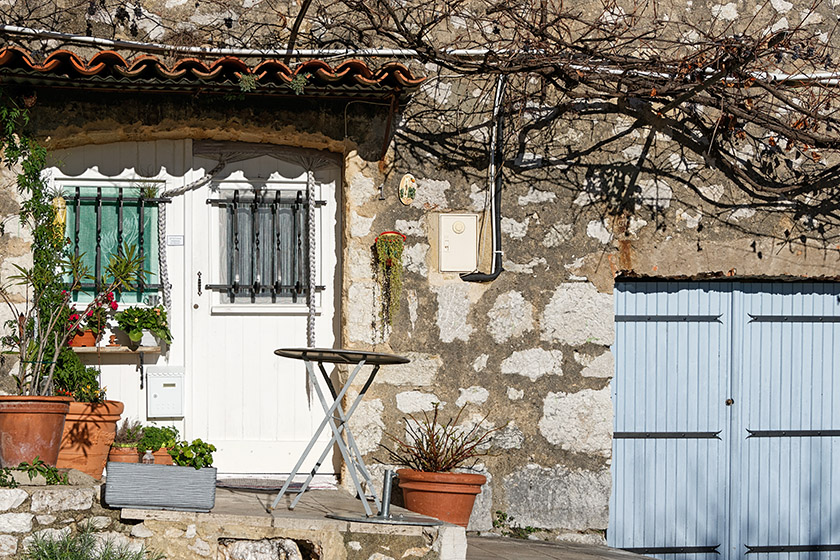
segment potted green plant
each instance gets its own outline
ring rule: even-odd
[[[402,277],[403,269],[402,256],[406,238],[403,234],[393,231],[387,231],[380,234],[375,240],[375,246],[377,270],[377,279],[380,285],[381,293],[380,319],[384,325],[392,325],[393,317],[398,311],[400,307],[400,300],[402,289]]]
[[[56,466],[60,468],[74,468],[100,479],[108,458],[110,447],[114,440],[116,432],[116,425],[124,409],[124,403],[106,399],[106,389],[100,386],[99,378],[100,372],[95,368],[83,365],[74,351],[66,346],[60,352],[55,375],[56,392],[73,396],[65,422]]]
[[[489,454],[490,435],[502,428],[488,429],[482,428],[483,420],[471,426],[458,425],[465,408],[461,408],[456,415],[444,423],[439,423],[439,404],[435,403],[431,415],[424,411],[422,419],[410,414],[406,421],[406,438],[387,434],[394,447],[384,446],[392,463],[402,467],[397,473],[407,509],[445,521],[467,527],[475,499],[486,479],[485,475],[453,471],[474,466],[477,458]]]
[[[169,329],[166,311],[162,305],[150,307],[129,307],[119,312],[115,316],[118,326],[128,337],[132,344],[137,345],[141,343],[145,332],[150,333],[159,339],[164,341],[169,345],[173,339]]]
[[[139,463],[139,456],[138,445],[143,436],[143,430],[142,426],[138,420],[134,420],[124,419],[118,428],[108,456],[108,463],[114,462]]]
[[[108,476],[106,481],[104,500],[109,507],[126,507],[152,509],[168,509],[182,511],[208,512],[214,507],[215,499],[216,469],[212,467],[213,460],[212,453],[217,449],[211,444],[196,439],[191,442],[178,442],[169,452],[175,465],[147,464],[109,463],[107,469]]]
[[[152,452],[155,464],[164,464],[173,465],[173,460],[168,451],[175,447],[178,441],[179,433],[177,428],[170,426],[145,426],[142,431],[142,436],[137,444],[138,453],[142,455],[147,452]]]
[[[57,225],[57,207],[41,173],[46,164],[46,150],[22,132],[28,115],[6,95],[0,94],[2,126],[0,130],[0,152],[4,166],[21,166],[16,182],[22,200],[19,215],[21,224],[32,233],[33,265],[27,268],[15,265],[17,274],[10,278],[11,282],[0,287],[0,298],[7,306],[13,319],[6,323],[7,333],[1,340],[5,352],[18,355],[15,378],[17,395],[0,396],[0,467],[13,466],[39,458],[49,465],[56,464],[65,418],[72,398],[55,394],[54,377],[59,353],[83,322],[83,313],[68,323],[70,293],[81,288],[82,281],[91,278],[90,269],[83,264],[81,256],[67,254],[63,225]],[[133,250],[125,249],[110,257],[103,280],[105,290],[94,296],[84,312],[104,302],[105,293],[132,286],[142,268],[142,261]]]

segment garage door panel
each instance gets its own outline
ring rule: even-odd
[[[708,489],[719,487],[721,478],[727,476],[722,441],[715,439],[616,439],[614,445],[614,461],[624,463],[629,467],[616,474],[622,478],[616,482],[621,494],[614,495],[610,511],[611,518],[610,545],[649,554],[654,549],[658,549],[657,557],[686,559],[719,558],[711,549],[720,550],[719,527],[726,514],[726,500]],[[662,551],[707,548],[710,552],[666,553]],[[669,461],[668,457],[681,457],[680,462]]]
[[[616,404],[616,442],[614,450],[614,503],[621,506],[610,520],[609,543],[619,547],[628,538],[644,553],[665,559],[676,557],[663,547],[713,535],[723,560],[840,560],[840,283],[678,283],[642,282],[617,285],[616,375],[613,385]],[[645,430],[652,432],[643,437],[695,437],[700,430],[720,430],[717,441],[622,441]],[[627,483],[642,489],[657,485],[654,503],[637,504],[639,491],[627,492]],[[694,482],[708,485],[702,493],[689,487]],[[704,552],[695,551],[683,556],[696,559]],[[619,519],[619,515],[631,517],[632,523]]]

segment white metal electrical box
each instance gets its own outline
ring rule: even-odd
[[[184,368],[146,366],[147,416],[149,418],[180,418],[184,416],[183,410],[184,392],[183,388],[184,382]]]
[[[471,272],[477,269],[478,239],[478,214],[439,214],[439,268],[441,272]]]

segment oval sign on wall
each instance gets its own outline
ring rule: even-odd
[[[409,205],[414,201],[416,193],[417,185],[416,179],[414,178],[412,174],[405,174],[400,181],[399,190],[399,199],[403,205]]]

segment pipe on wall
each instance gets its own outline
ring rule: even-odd
[[[506,87],[506,75],[500,75],[497,79],[493,110],[493,130],[491,135],[488,186],[491,191],[491,218],[493,259],[490,273],[473,272],[459,275],[464,282],[488,282],[494,280],[503,272],[501,242],[501,195],[503,180],[499,165],[503,158],[503,126],[504,120],[501,114],[502,103]]]

